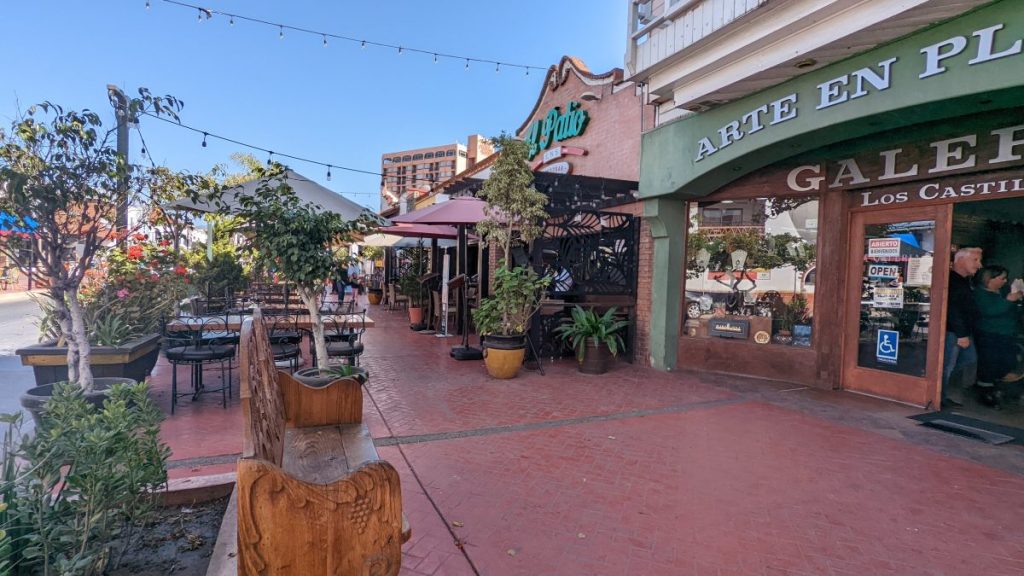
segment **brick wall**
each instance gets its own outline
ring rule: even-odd
[[[566,156],[554,161],[568,161],[572,166],[572,174],[636,181],[639,177],[641,133],[641,115],[645,129],[652,129],[654,116],[653,107],[648,106],[641,112],[641,101],[632,82],[621,83],[622,69],[616,69],[601,75],[590,74],[579,60],[566,57],[548,74],[543,91],[532,112],[516,134],[523,137],[532,123],[543,118],[552,108],[557,107],[564,113],[569,102],[576,100],[589,115],[589,121],[583,135],[553,143],[549,149],[560,145],[584,148],[588,153],[584,156]],[[584,92],[599,96],[600,100],[583,100]],[[561,78],[554,88],[552,78]]]

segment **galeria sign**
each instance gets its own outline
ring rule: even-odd
[[[996,34],[1006,26],[1001,23],[973,31],[970,38],[958,35],[920,49],[921,58],[916,62],[903,63],[896,57],[881,60],[875,65],[854,70],[818,84],[812,93],[803,96],[815,99],[814,111],[830,110],[849,102],[887,90],[892,86],[892,73],[895,68],[907,65],[916,66],[918,80],[944,74],[951,65],[947,60],[962,53],[969,55],[968,67],[1022,54],[1022,38],[1005,38]],[[801,93],[794,92],[750,110],[717,129],[717,134],[698,139],[695,162],[699,162],[725,148],[766,129],[797,118],[800,111]]]
[[[557,106],[548,111],[543,120],[535,120],[526,133],[525,140],[529,144],[528,159],[532,160],[539,152],[546,149],[555,142],[569,139],[583,134],[589,120],[589,113],[581,107],[580,102],[572,101],[567,104],[564,115]]]

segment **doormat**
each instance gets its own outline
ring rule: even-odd
[[[950,411],[938,411],[911,416],[909,418],[921,422],[922,425],[963,436],[977,439],[994,445],[1009,444],[1024,445],[1024,429],[1002,425],[966,416]]]

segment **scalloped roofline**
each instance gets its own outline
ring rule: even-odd
[[[527,129],[548,92],[556,90],[567,81],[570,72],[575,73],[583,83],[590,86],[613,85],[622,82],[624,73],[622,68],[614,68],[607,72],[600,74],[593,74],[581,59],[573,56],[564,55],[557,65],[553,65],[548,69],[543,86],[538,98],[523,124],[517,129],[516,134],[520,134]]]

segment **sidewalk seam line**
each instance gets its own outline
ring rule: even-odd
[[[666,407],[573,418],[521,424],[515,424],[466,430],[428,434],[401,436],[392,436],[374,439],[375,446],[391,446],[476,437],[508,433],[533,431],[599,422],[616,421],[662,414],[683,413],[696,410],[710,409],[747,402],[746,398],[727,398]]]

